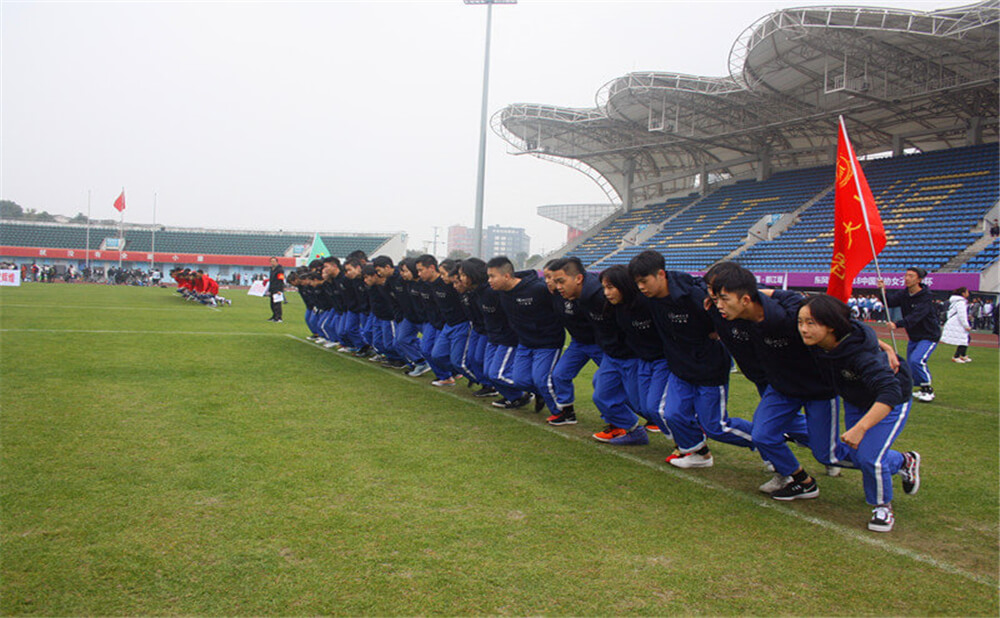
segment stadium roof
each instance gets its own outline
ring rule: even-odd
[[[695,177],[704,172],[704,178],[766,176],[770,171],[831,163],[836,144],[836,119],[843,114],[859,154],[913,147],[925,151],[997,139],[1000,0],[989,0],[972,5],[932,12],[857,7],[819,7],[786,9],[769,14],[748,27],[734,43],[729,56],[730,76],[710,77],[660,72],[630,73],[599,88],[594,109],[575,109],[535,104],[512,104],[493,115],[492,128],[520,153],[573,166],[594,179],[612,202],[621,202],[627,193],[635,204],[695,188]]]

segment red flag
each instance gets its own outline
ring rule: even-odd
[[[114,208],[121,212],[125,211],[125,204],[124,189],[114,203]]]
[[[834,247],[827,293],[846,302],[851,295],[854,279],[875,257],[886,246],[886,235],[872,194],[849,140],[844,122],[841,116],[836,170]]]

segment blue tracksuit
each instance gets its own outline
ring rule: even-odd
[[[831,385],[820,373],[798,331],[798,311],[804,298],[796,292],[775,291],[773,297],[758,293],[758,302],[762,305],[764,318],[761,322],[749,323],[758,360],[763,368],[768,385],[755,412],[753,426],[753,441],[763,459],[770,462],[778,473],[787,476],[799,469],[799,463],[786,442],[786,434],[801,443],[807,443],[816,459],[825,465],[841,464],[839,455],[839,402]],[[804,420],[800,413],[803,408],[806,414]]]
[[[439,277],[427,284],[431,291],[433,299],[442,317],[444,324],[438,336],[433,348],[432,354],[435,361],[440,367],[446,367],[453,376],[461,374],[466,376],[470,381],[475,381],[475,377],[462,370],[462,358],[464,354],[469,330],[469,324],[462,306],[460,295],[451,284],[446,283],[443,278]]]
[[[756,386],[758,392],[762,397],[767,385],[765,374],[757,356],[752,340],[749,323],[743,320],[725,320],[714,304],[707,309],[719,337],[744,376]]]
[[[565,337],[564,331],[556,318],[549,291],[535,271],[520,271],[514,274],[519,281],[511,290],[501,292],[501,304],[511,326],[518,338],[518,347],[514,368],[515,388],[530,390],[543,397],[550,411],[555,414],[558,409],[551,377],[560,355]]]
[[[483,318],[487,341],[484,363],[486,375],[498,392],[508,401],[513,401],[523,396],[524,391],[514,388],[513,367],[518,340],[517,336],[511,328],[501,305],[501,294],[487,285],[477,290],[477,299]]]
[[[893,499],[892,476],[900,470],[904,462],[903,454],[889,448],[906,424],[912,400],[911,393],[912,385],[908,368],[902,363],[897,374],[893,373],[872,329],[852,319],[852,331],[829,352],[814,346],[811,350],[823,375],[834,384],[839,395],[844,399],[845,423],[847,428],[853,427],[876,402],[890,406],[892,410],[883,420],[866,432],[857,449],[842,444],[838,455],[861,469],[866,501],[872,505],[888,504]]]
[[[421,353],[438,380],[446,379],[452,376],[450,368],[450,361],[443,365],[438,362],[434,355],[434,349],[441,331],[444,327],[445,323],[437,304],[434,300],[433,291],[430,283],[421,281],[411,283],[419,293],[426,320],[422,327]]]
[[[588,361],[593,360],[596,365],[600,365],[602,353],[596,342],[593,327],[576,301],[567,300],[557,293],[552,296],[555,314],[571,336],[571,342],[563,352],[552,376],[555,388],[557,404],[560,410],[575,403],[574,380]],[[586,277],[597,277],[588,272]]]
[[[664,344],[664,351],[670,370],[663,406],[665,419],[681,453],[687,453],[699,450],[705,446],[706,437],[739,446],[751,447],[751,424],[742,418],[730,418],[727,411],[728,386],[731,358],[719,340],[711,338],[715,328],[704,306],[707,293],[702,281],[682,272],[667,271],[668,295],[663,298],[651,298],[649,305],[654,324]]]
[[[619,326],[624,333],[626,344],[638,355],[637,374],[639,398],[639,414],[649,421],[657,425],[666,437],[672,437],[663,415],[667,383],[670,375],[669,366],[664,356],[662,339],[654,326],[648,299],[640,293],[629,306],[621,304],[614,306],[615,318]]]
[[[907,289],[887,291],[886,298],[889,307],[900,307],[903,318],[896,322],[897,327],[906,329],[909,340],[907,347],[907,362],[909,363],[914,385],[931,386],[932,380],[927,363],[941,336],[941,330],[933,304],[933,297],[928,287],[922,283],[920,290],[915,294],[910,295]]]
[[[394,304],[397,309],[395,336],[395,350],[410,364],[416,365],[424,362],[418,337],[423,321],[422,315],[414,305],[414,297],[410,292],[411,282],[404,281],[397,272],[387,278],[386,285]]]

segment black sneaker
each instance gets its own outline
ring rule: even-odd
[[[545,408],[546,404],[544,398],[539,395],[535,395],[534,412],[537,413],[541,412]]]
[[[525,395],[514,400],[509,400],[503,399],[498,401],[492,402],[492,405],[499,408],[508,409],[518,409],[527,405],[530,401],[531,395]]]
[[[386,367],[399,369],[406,366],[406,362],[402,360],[398,359],[384,359],[380,362]]]
[[[800,482],[793,480],[777,491],[771,493],[771,497],[776,500],[783,501],[790,501],[800,499],[810,499],[818,497],[819,493],[818,487],[814,479],[804,482]]]
[[[904,460],[904,464],[899,472],[902,482],[902,486],[906,494],[915,494],[919,490],[920,484],[920,456],[918,452],[912,451],[903,454]]]
[[[548,420],[547,419],[548,424],[555,426],[577,424],[577,419],[574,410],[565,410],[560,412],[556,415],[550,416]]]
[[[474,392],[474,396],[478,398],[482,398],[491,397],[495,396],[497,393],[496,389],[490,386],[484,386]]]

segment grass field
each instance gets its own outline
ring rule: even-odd
[[[169,289],[30,284],[0,289],[2,581],[3,615],[666,615],[998,615],[998,350],[973,347],[968,366],[947,362],[953,349],[942,345],[931,361],[938,397],[933,404],[917,404],[896,447],[923,453],[923,485],[918,495],[906,496],[896,484],[896,530],[882,535],[869,532],[859,473],[847,470],[840,478],[819,477],[821,497],[812,501],[778,504],[755,490],[768,477],[755,453],[713,444],[716,466],[707,470],[679,471],[662,463],[671,446],[659,435],[646,447],[616,449],[588,439],[601,423],[589,399],[589,373],[578,380],[578,426],[555,429],[531,411],[499,412],[461,386],[448,390],[306,343],[299,300],[293,293],[284,324],[266,323],[266,301],[236,293],[233,307],[218,311],[183,302]],[[758,398],[746,380],[734,375],[730,413],[749,417]],[[803,450],[796,451],[808,469],[823,471]]]

